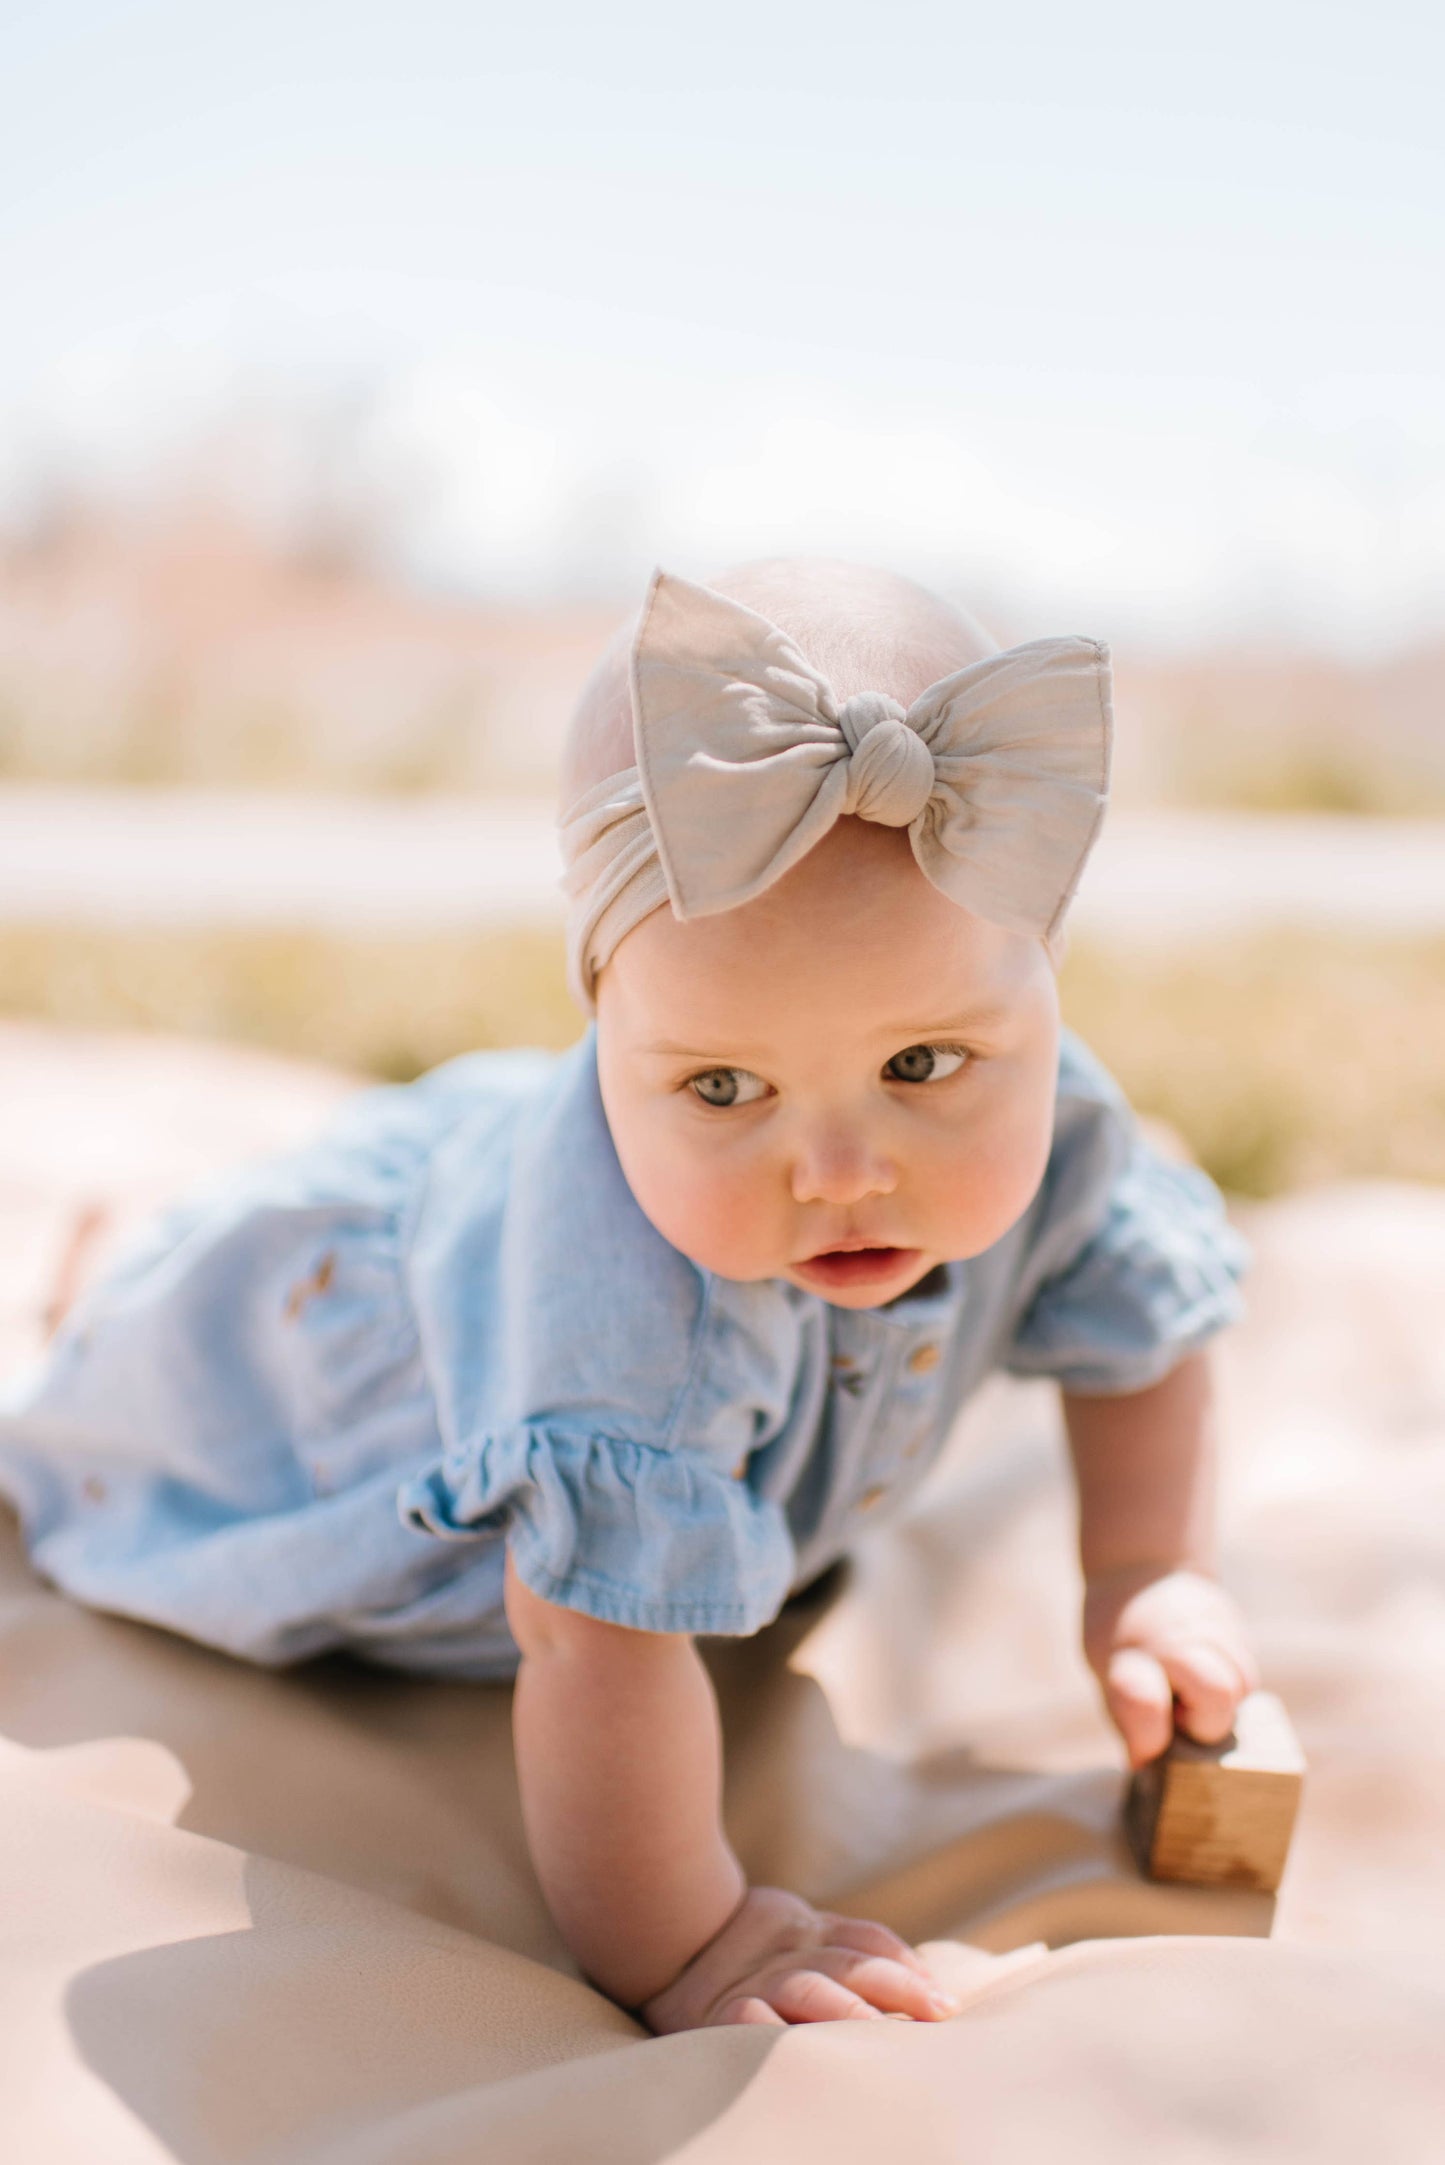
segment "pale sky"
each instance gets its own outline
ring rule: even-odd
[[[1016,0],[1006,9],[916,4],[544,7],[255,0],[245,9],[49,0],[0,29],[0,509],[57,469],[134,483],[222,417],[275,405],[338,415],[337,455],[404,500],[411,557],[433,576],[493,593],[548,594],[586,583],[627,594],[655,559],[697,574],[729,558],[794,548],[876,558],[948,584],[1026,631],[1075,629],[1181,643],[1276,632],[1362,652],[1445,630],[1445,18],[1427,5],[1223,0],[1207,9]],[[284,488],[258,452],[254,487]]]

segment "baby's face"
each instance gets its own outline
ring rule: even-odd
[[[1039,1187],[1051,1144],[1059,1026],[1055,978],[1041,943],[995,926],[947,902],[919,872],[904,833],[848,818],[767,893],[737,910],[683,924],[659,909],[628,934],[602,972],[598,990],[599,1071],[604,1105],[623,1169],[640,1207],[666,1239],[701,1267],[740,1282],[781,1277],[844,1308],[867,1308],[901,1295],[940,1262],[978,1255],[1016,1223]]]

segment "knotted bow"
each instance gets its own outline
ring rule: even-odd
[[[906,826],[921,813],[934,789],[935,769],[931,753],[899,703],[882,694],[866,693],[854,695],[838,708],[837,722],[849,750],[847,796],[843,811],[891,827]]]
[[[931,685],[908,710],[887,695],[867,691],[842,702],[784,632],[750,609],[709,589],[657,573],[631,651],[636,766],[607,780],[573,806],[561,825],[571,908],[569,950],[573,990],[591,1008],[596,974],[627,930],[665,901],[682,920],[735,908],[770,887],[846,814],[908,829],[915,858],[934,886],[958,904],[1007,927],[1055,942],[1102,819],[1108,783],[1111,721],[1108,649],[1084,638],[1041,639],[985,658]]]

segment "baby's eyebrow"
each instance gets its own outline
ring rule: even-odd
[[[1010,1010],[1006,1003],[995,1003],[938,1021],[882,1025],[875,1034],[895,1047],[943,1039],[953,1034],[965,1034],[993,1029],[1009,1018]],[[686,1046],[667,1040],[658,1040],[640,1047],[644,1055],[687,1059],[711,1066],[737,1065],[758,1053],[750,1048],[735,1046],[727,1053]]]
[[[951,1033],[959,1034],[990,1029],[1007,1020],[1011,1011],[1005,1003],[978,1007],[942,1020],[920,1023],[914,1022],[886,1027],[877,1034],[891,1038],[905,1038],[912,1032],[911,1042],[922,1042],[946,1037]]]
[[[639,1048],[644,1054],[683,1058],[707,1063],[716,1066],[737,1064],[736,1049],[732,1055],[723,1056],[715,1052],[705,1052],[668,1041],[655,1041]]]

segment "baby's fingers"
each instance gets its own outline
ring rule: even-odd
[[[898,1962],[933,1985],[938,1982],[918,1951],[884,1925],[868,1920],[829,1915],[828,1920],[828,1945]]]
[[[786,2026],[784,2019],[765,1999],[755,1996],[747,1996],[726,2001],[708,2018],[709,2026],[744,2025],[750,2024]]]
[[[787,1972],[769,1984],[768,1998],[771,2005],[787,2024],[796,2024],[853,2019],[882,2019],[882,2012],[819,1967]]]
[[[1248,1683],[1239,1666],[1221,1647],[1196,1643],[1163,1656],[1164,1667],[1179,1704],[1179,1727],[1200,1743],[1218,1743],[1230,1734],[1236,1710]]]
[[[1161,1663],[1142,1648],[1129,1646],[1116,1650],[1109,1660],[1103,1685],[1108,1709],[1127,1746],[1131,1765],[1137,1769],[1166,1750],[1173,1736],[1173,1687]]]
[[[834,1942],[811,1957],[814,1965],[880,2013],[906,2015],[918,2021],[938,2020],[959,2010],[953,1995],[921,1965],[917,1970],[889,1957],[850,1951]]]

